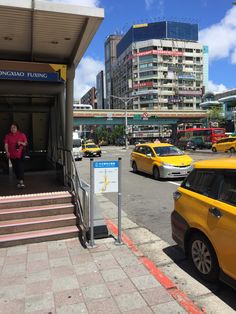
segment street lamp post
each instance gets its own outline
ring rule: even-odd
[[[125,107],[125,148],[127,151],[128,147],[128,119],[127,112],[128,104],[134,99],[138,97],[139,96],[127,97],[120,97],[112,95],[109,96],[116,99],[117,99],[123,102]]]

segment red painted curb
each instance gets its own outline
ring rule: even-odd
[[[190,300],[186,294],[182,291],[178,289],[175,285],[166,275],[162,273],[158,267],[150,260],[146,257],[143,256],[138,258],[141,262],[149,271],[161,284],[174,299],[189,313],[192,314],[200,314],[207,313],[203,310],[202,310],[195,305],[192,300]],[[134,252],[136,253],[140,252],[139,250],[133,242],[122,232],[122,239],[125,244]],[[105,218],[106,223],[108,227],[111,231],[113,233],[116,235],[118,234],[118,229],[116,225],[110,220],[107,218]]]

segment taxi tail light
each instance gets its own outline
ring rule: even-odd
[[[182,194],[178,191],[176,191],[173,193],[173,197],[175,201],[176,201],[180,198]]]

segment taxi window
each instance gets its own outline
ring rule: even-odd
[[[154,154],[151,148],[150,147],[146,147],[146,155],[149,154],[150,154],[153,158]]]
[[[145,148],[144,146],[137,146],[136,148],[135,146],[134,152],[140,153],[141,154],[145,154],[146,149]]]
[[[219,200],[224,201],[222,202],[228,203],[232,205],[236,205],[236,171],[224,171],[223,176],[222,185],[221,183],[219,194]]]
[[[199,193],[208,197],[210,197],[216,199],[218,194],[218,187],[219,183],[217,179],[217,175],[215,171],[211,170],[199,169],[201,170],[195,169],[190,174],[185,180],[182,184],[181,186],[192,191]]]
[[[217,144],[224,143],[228,142],[227,141],[227,139],[222,139],[218,141]]]

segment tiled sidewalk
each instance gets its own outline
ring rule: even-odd
[[[77,239],[64,240],[25,245],[0,249],[0,267],[1,271],[0,284],[0,314],[7,314],[35,313],[45,314],[57,313],[61,314],[98,313],[133,313],[137,314],[146,313],[186,313],[184,309],[178,304],[140,262],[137,256],[125,245],[117,246],[113,238],[96,240],[96,248],[84,249]]]

